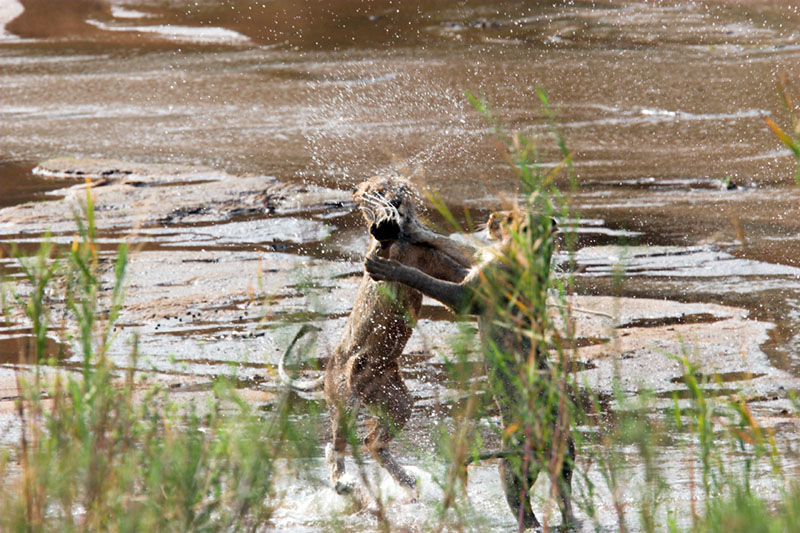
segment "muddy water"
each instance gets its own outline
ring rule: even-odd
[[[543,157],[552,159],[548,122],[539,105],[535,88],[545,88],[574,158],[579,185],[573,204],[582,216],[579,288],[585,294],[613,294],[731,305],[748,309],[751,317],[776,324],[759,343],[772,365],[800,377],[800,194],[792,184],[792,160],[763,124],[763,114],[787,124],[774,84],[784,70],[800,101],[800,9],[793,1],[661,2],[367,2],[171,2],[140,0],[22,1],[0,0],[0,18],[9,23],[0,38],[0,137],[0,208],[51,198],[44,193],[66,183],[30,173],[34,163],[62,155],[133,161],[141,164],[203,166],[221,172],[347,189],[368,175],[384,170],[417,171],[420,185],[436,189],[456,210],[466,207],[482,214],[515,195],[514,179],[494,145],[492,129],[469,107],[464,91],[485,95],[505,127],[541,139]],[[162,212],[143,228],[137,265],[146,276],[158,271],[160,288],[181,283],[160,272],[172,251],[178,271],[190,264],[211,290],[231,285],[203,265],[230,264],[225,273],[262,270],[291,279],[290,269],[301,264],[339,277],[317,276],[335,289],[324,302],[328,337],[335,339],[348,310],[346,302],[356,283],[364,231],[346,209],[318,209],[284,215],[318,222],[298,243],[273,238],[268,227],[254,244],[262,211],[224,212],[226,229],[217,228],[220,212],[208,214],[195,204],[174,221]],[[144,312],[158,293],[132,290],[130,325],[142,328],[144,347],[157,354],[176,353],[187,374],[210,379],[232,361],[243,365],[247,353],[277,352],[276,342],[249,328],[263,320],[247,295],[253,281],[237,280],[236,295],[195,309],[196,300],[165,301],[161,314]],[[295,280],[277,288],[285,317],[306,311],[311,304],[297,289]],[[11,238],[32,247],[39,237],[22,226],[3,231],[2,250]],[[434,397],[430,384],[413,376],[408,374],[422,404]],[[114,227],[103,238],[109,253],[128,228]],[[431,331],[443,327],[436,307],[427,308]],[[264,372],[245,366],[243,376],[259,384]],[[18,329],[4,332],[4,346],[11,346]],[[168,374],[169,361],[155,359],[151,364]],[[627,280],[620,288],[613,282],[620,266]],[[506,517],[501,507],[493,524],[502,529]],[[61,228],[60,240],[70,243],[72,230]],[[432,350],[418,339],[408,350]],[[424,431],[410,437],[424,443]],[[302,528],[287,517],[287,527]]]

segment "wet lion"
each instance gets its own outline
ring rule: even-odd
[[[574,458],[574,446],[566,420],[560,420],[558,408],[545,400],[552,383],[552,373],[544,350],[531,340],[543,327],[540,318],[544,313],[553,244],[554,225],[549,218],[532,215],[525,211],[516,211],[493,214],[488,223],[489,234],[500,239],[499,252],[475,268],[460,283],[437,279],[414,267],[392,258],[369,256],[365,262],[366,269],[374,280],[400,282],[440,301],[458,312],[477,315],[481,340],[488,360],[496,400],[502,417],[505,450],[489,456],[501,457],[500,469],[506,500],[522,528],[540,526],[531,506],[530,490],[545,462],[562,456],[563,462],[549,469],[558,498],[564,524],[574,524],[571,501],[571,481]],[[532,390],[537,404],[545,404],[542,409],[534,409],[536,420],[550,427],[540,434],[547,436],[538,442],[527,442],[535,449],[527,451],[517,432],[521,400],[519,386]],[[520,302],[519,278],[526,275],[534,288],[529,294],[531,302]],[[534,457],[526,469],[520,457]],[[524,378],[532,367],[539,378]],[[535,317],[520,308],[536,309]]]
[[[278,369],[283,381],[298,389],[313,390],[324,383],[324,394],[330,414],[332,427],[332,440],[326,451],[332,485],[340,493],[348,492],[353,488],[342,479],[345,471],[344,458],[347,442],[347,426],[362,405],[367,407],[371,415],[365,445],[376,461],[388,471],[397,482],[413,491],[417,482],[397,462],[389,450],[389,442],[410,418],[413,400],[401,376],[399,359],[409,338],[421,307],[422,293],[399,283],[374,281],[365,271],[341,339],[329,359],[324,376],[314,381],[293,381],[284,371],[284,360],[291,348],[283,356]],[[472,266],[472,259],[457,243],[424,227],[415,213],[418,200],[410,183],[405,179],[376,176],[359,185],[352,196],[363,214],[371,235],[367,256],[399,260],[437,279],[460,283]]]

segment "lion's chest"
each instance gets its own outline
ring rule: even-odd
[[[381,358],[398,358],[411,334],[411,326],[418,316],[423,296],[419,292],[396,283],[377,283],[365,276],[348,320],[340,346],[345,353],[373,354]]]

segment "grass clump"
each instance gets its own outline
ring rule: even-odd
[[[92,191],[88,188],[82,212],[77,214],[78,234],[69,250],[61,254],[47,241],[33,258],[17,257],[28,290],[5,290],[3,302],[7,317],[17,307],[33,327],[33,341],[21,352],[16,374],[18,396],[15,403],[20,435],[18,448],[0,453],[0,531],[56,531],[101,530],[128,531],[190,531],[253,530],[267,523],[280,500],[274,489],[274,477],[282,459],[312,444],[290,420],[286,402],[279,398],[276,409],[266,418],[238,396],[232,386],[224,380],[217,381],[203,402],[176,404],[163,388],[149,384],[137,372],[137,349],[134,341],[128,369],[116,368],[108,358],[108,348],[115,340],[115,326],[124,298],[128,248],[121,244],[112,262],[110,282],[98,257]],[[57,335],[80,359],[77,372],[69,372],[47,353],[48,338]],[[54,328],[56,303],[63,303],[66,327]]]
[[[565,297],[569,280],[560,280],[552,275],[551,261],[556,241],[554,219],[567,220],[567,203],[556,186],[556,179],[563,172],[574,183],[570,155],[561,136],[556,134],[555,139],[562,160],[547,171],[539,162],[539,145],[523,135],[505,133],[493,116],[485,100],[469,95],[471,101],[493,127],[501,143],[502,152],[519,179],[519,189],[509,213],[497,213],[490,218],[488,229],[503,241],[465,284],[468,301],[458,310],[478,315],[481,349],[473,350],[474,331],[467,328],[452,346],[456,360],[451,364],[454,388],[470,391],[469,399],[455,418],[456,429],[445,436],[440,446],[450,461],[450,471],[444,484],[445,500],[441,513],[454,506],[457,516],[469,516],[458,499],[456,485],[463,487],[466,482],[465,464],[499,458],[502,483],[510,512],[521,529],[540,524],[547,528],[551,521],[548,510],[543,515],[531,493],[533,483],[538,476],[550,480],[549,501],[562,509],[562,521],[571,519],[571,508],[569,504],[570,478],[574,468],[573,385],[569,332],[557,326],[548,310],[548,301],[555,298],[566,311]],[[477,354],[486,364],[489,380],[482,380],[462,371]],[[445,218],[458,228],[456,219],[439,198],[433,197],[434,202]],[[564,227],[563,234],[567,243],[575,242],[570,227]],[[548,100],[543,92],[538,92],[540,102],[549,116]]]
[[[662,355],[680,362],[689,399],[675,402],[673,417],[650,389],[642,388],[633,396],[622,392],[619,366],[607,392],[594,391],[575,374],[578,363],[574,323],[568,297],[573,292],[571,275],[577,232],[569,223],[562,225],[559,238],[566,258],[567,275],[553,276],[549,258],[555,239],[545,222],[550,216],[566,222],[578,219],[558,186],[576,188],[570,154],[563,138],[554,126],[551,136],[561,160],[549,165],[540,163],[541,144],[520,134],[504,132],[484,100],[471,97],[472,103],[494,127],[502,152],[520,181],[516,206],[530,213],[526,232],[511,230],[512,247],[506,247],[499,260],[508,268],[487,272],[475,298],[491,309],[492,328],[506,328],[515,347],[527,346],[528,350],[516,351],[483,338],[481,350],[475,348],[474,331],[467,328],[452,344],[451,378],[456,389],[469,392],[440,441],[440,450],[450,462],[450,473],[441,480],[446,498],[441,510],[442,528],[470,528],[471,504],[462,497],[468,480],[464,464],[503,456],[519,477],[538,470],[549,483],[535,492],[532,503],[545,531],[553,527],[552,510],[560,505],[557,486],[564,468],[574,468],[573,501],[584,523],[578,529],[630,531],[799,531],[800,503],[798,485],[787,473],[773,431],[762,427],[748,406],[748,398],[735,394],[716,398],[687,356]],[[485,360],[490,379],[482,380],[464,370],[476,356]],[[458,230],[456,219],[435,196],[434,203]],[[545,94],[538,93],[546,118],[553,120]],[[571,441],[578,451],[574,463],[569,451]],[[551,364],[542,367],[541,360],[546,353]],[[455,508],[455,517],[445,512]]]
[[[788,148],[797,164],[795,174],[795,179],[798,186],[800,186],[800,111],[793,103],[788,90],[789,84],[787,80],[787,75],[785,71],[781,71],[779,80],[777,86],[779,95],[789,117],[789,123],[788,131],[784,130],[768,117],[763,117],[769,127],[787,149]]]

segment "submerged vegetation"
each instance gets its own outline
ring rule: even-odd
[[[495,323],[532,347],[524,354],[490,342],[478,349],[474,326],[466,324],[452,341],[446,363],[452,388],[466,394],[436,436],[436,460],[447,467],[435,480],[443,489],[430,530],[475,530],[481,523],[465,494],[470,464],[503,456],[518,478],[537,467],[550,489],[535,491],[531,503],[545,530],[557,525],[558,483],[565,468],[573,469],[572,498],[582,529],[633,531],[799,531],[800,485],[771,429],[762,427],[741,394],[716,397],[707,392],[715,377],[706,377],[687,354],[663,354],[681,365],[687,398],[674,398],[672,410],[665,410],[645,388],[633,399],[614,386],[614,397],[604,397],[579,378],[574,322],[568,298],[574,291],[571,275],[553,276],[549,256],[555,243],[550,220],[557,219],[561,228],[560,243],[570,255],[576,247],[575,213],[570,211],[569,192],[576,187],[571,154],[562,135],[553,125],[550,152],[559,154],[553,164],[543,165],[543,141],[504,131],[483,98],[469,98],[495,129],[505,157],[520,181],[516,207],[528,212],[526,227],[507,227],[511,244],[499,258],[512,275],[488,278],[476,296],[493,309]],[[19,444],[0,453],[0,531],[140,530],[212,531],[268,528],[273,513],[283,503],[275,481],[297,467],[294,458],[313,456],[316,449],[303,417],[290,417],[288,398],[278,395],[269,413],[257,412],[224,378],[216,382],[202,403],[181,403],[137,371],[137,349],[134,341],[128,368],[114,367],[106,356],[110,343],[118,342],[115,325],[124,301],[128,249],[123,243],[110,265],[98,259],[91,188],[87,188],[83,212],[76,214],[79,233],[69,250],[61,252],[46,240],[34,257],[16,256],[25,282],[2,292],[5,315],[24,314],[32,327],[32,341],[20,351],[17,379],[16,415],[20,429]],[[48,358],[47,342],[54,334],[73,349],[78,362],[72,373]],[[365,473],[356,422],[346,428],[363,483],[374,496],[380,492]],[[796,124],[790,134],[767,122],[800,161]],[[374,513],[382,530],[395,529],[379,498]],[[474,373],[474,360],[483,360],[496,374],[489,381]],[[437,196],[430,199],[455,226],[457,219]],[[544,92],[537,93],[545,116],[556,123]],[[683,484],[670,484],[666,471],[681,468]],[[495,398],[507,412],[499,421]],[[574,462],[568,450],[573,441],[577,450]],[[613,515],[613,527],[600,515]],[[62,325],[54,309],[63,309]]]

